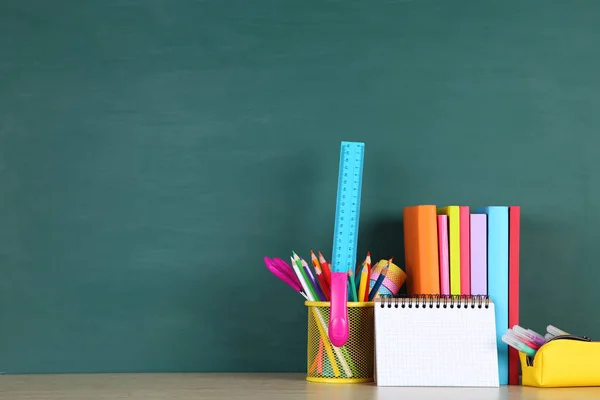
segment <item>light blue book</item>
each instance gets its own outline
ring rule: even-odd
[[[487,223],[488,269],[487,273],[488,277],[488,294],[490,298],[494,303],[498,354],[498,361],[499,383],[502,385],[508,385],[508,345],[502,341],[501,336],[505,334],[508,328],[509,300],[509,210],[508,206],[489,206],[477,210],[478,213],[483,213],[487,214]]]

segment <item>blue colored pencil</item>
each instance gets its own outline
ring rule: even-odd
[[[379,276],[371,290],[369,294],[368,300],[371,302],[377,293],[387,273],[389,266],[389,260],[388,263],[382,270]]]

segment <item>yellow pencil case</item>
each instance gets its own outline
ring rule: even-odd
[[[538,387],[566,387],[589,386],[600,386],[600,342],[592,342],[589,338],[570,335],[556,337],[548,341],[539,348],[532,358],[519,351],[522,375],[522,385]]]

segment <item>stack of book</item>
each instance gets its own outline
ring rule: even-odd
[[[519,253],[520,231],[520,206],[492,206],[480,208],[472,212],[469,206],[456,205],[441,207],[434,205],[417,205],[404,208],[404,236],[406,279],[407,290],[409,295],[431,294],[453,296],[487,296],[495,303],[499,376],[500,384],[519,384],[519,361],[517,352],[502,342],[501,338],[508,328],[519,324]]]

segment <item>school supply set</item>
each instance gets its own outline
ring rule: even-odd
[[[330,267],[320,251],[318,258],[311,249],[311,259],[314,269],[314,273],[304,259],[292,251],[291,265],[279,258],[264,257],[265,264],[272,273],[303,296],[309,309],[307,380],[319,382],[338,382],[355,383],[373,381],[373,299],[380,296],[380,291],[396,293],[404,282],[405,274],[400,268],[389,260],[381,260],[372,269],[370,252],[354,273],[351,269],[348,273],[348,303],[349,339],[342,347],[332,346],[327,334],[327,321],[330,316],[329,304],[330,296]],[[360,277],[357,281],[350,278],[355,274]],[[387,277],[389,270],[393,271],[391,277]]]
[[[314,275],[306,262],[294,252],[290,258],[291,266],[281,259],[265,257],[265,263],[271,271],[295,290],[305,297],[308,311],[307,381],[351,383],[373,381],[373,300],[383,295],[394,295],[400,290],[406,278],[404,271],[393,263],[393,257],[387,260],[383,259],[372,267],[370,252],[360,265],[356,266],[357,244],[360,210],[364,149],[364,142],[341,142],[332,259],[330,265],[319,251],[318,259],[311,250],[311,259],[314,269]]]
[[[314,269],[314,274],[307,262],[293,251],[290,259],[291,265],[280,258],[274,258],[264,257],[264,263],[273,274],[305,298],[309,309],[308,332],[308,343],[307,380],[345,379],[351,382],[364,382],[372,379],[372,368],[365,368],[369,363],[362,362],[362,358],[369,358],[369,347],[372,343],[372,338],[362,337],[352,340],[340,347],[332,346],[327,334],[327,321],[329,317],[330,283],[330,267],[320,251],[318,259],[311,249],[311,259]],[[362,302],[352,303],[350,317],[352,327],[356,329],[358,333],[370,331],[369,326],[372,322],[372,307],[366,307],[368,303]],[[366,282],[361,283],[366,288]]]
[[[501,340],[509,325],[519,324],[519,264],[520,208],[516,206],[490,206],[471,211],[469,206],[456,205],[441,207],[434,205],[417,205],[404,208],[404,236],[407,294],[405,298],[377,301],[375,308],[376,378],[378,385],[437,386],[493,386],[519,383],[519,353]],[[476,361],[466,354],[477,354]],[[475,365],[479,369],[477,373],[470,369]]]
[[[308,321],[307,380],[319,382],[334,382],[355,383],[373,381],[373,299],[381,296],[380,290],[390,291],[389,287],[401,287],[405,277],[401,269],[389,260],[381,260],[372,269],[370,253],[354,271],[350,270],[347,274],[349,338],[343,346],[333,346],[327,334],[327,322],[330,317],[330,267],[320,250],[317,257],[311,249],[311,256],[314,272],[305,260],[294,251],[290,257],[291,265],[282,259],[264,257],[264,262],[269,271],[305,298],[309,313]],[[401,281],[388,279],[386,271],[394,271]],[[355,274],[361,278],[355,280],[350,278]],[[386,280],[388,288],[382,286]]]
[[[522,378],[522,385],[537,387],[565,387],[588,386],[600,386],[600,342],[593,342],[588,336],[577,336],[551,325],[547,325],[547,331],[543,336],[532,330],[516,325],[507,330],[502,340],[518,352],[521,364]]]

